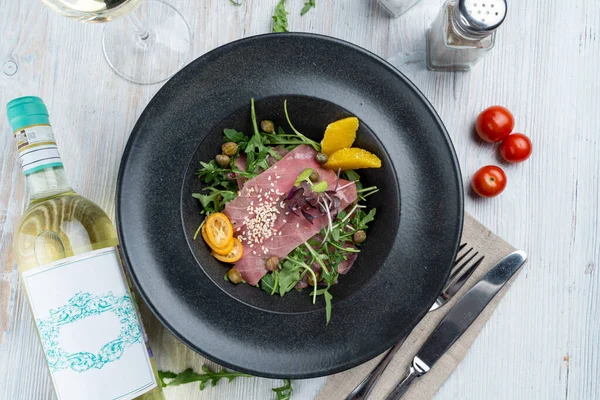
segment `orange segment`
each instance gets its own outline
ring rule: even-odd
[[[214,257],[220,261],[228,263],[234,263],[241,259],[243,252],[243,247],[241,243],[237,238],[233,238],[232,243],[234,244],[232,250],[228,254],[224,255],[217,253],[213,251],[212,254]]]
[[[201,233],[204,240],[207,244],[212,250],[214,252],[225,255],[229,253],[233,249],[234,245],[234,244],[233,240],[232,240],[222,247],[214,246],[216,245],[212,242],[210,240],[207,233],[207,223],[205,222],[206,223],[202,226]]]
[[[321,142],[321,151],[329,156],[340,149],[351,147],[356,137],[356,132],[359,125],[359,120],[355,117],[349,117],[333,122],[327,126],[323,139]]]
[[[363,149],[357,148],[344,148],[334,153],[329,157],[328,161],[323,167],[334,170],[337,170],[341,168],[341,170],[371,168],[381,168],[381,160],[375,155]]]

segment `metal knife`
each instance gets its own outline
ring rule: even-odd
[[[525,252],[518,250],[508,255],[497,264],[456,303],[427,339],[414,358],[408,372],[402,380],[388,396],[385,400],[398,400],[405,394],[412,382],[427,373],[441,357],[469,327],[503,286],[525,262],[527,257]]]

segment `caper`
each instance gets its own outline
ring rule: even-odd
[[[313,182],[317,182],[319,180],[319,176],[318,172],[313,170],[309,177],[310,181]]]
[[[360,231],[356,231],[353,236],[353,241],[358,244],[359,243],[361,243],[365,241],[367,236],[365,231],[363,230],[358,230]]]
[[[222,154],[220,154],[215,157],[215,159],[217,164],[222,167],[226,167],[229,166],[230,161],[230,157],[226,155]]]
[[[318,163],[322,165],[328,162],[328,157],[325,153],[319,152],[318,152],[315,157],[315,159]]]
[[[229,281],[235,284],[237,284],[241,283],[243,279],[242,278],[241,273],[234,267],[227,272],[227,274]]]
[[[267,260],[265,266],[267,270],[272,272],[278,268],[279,261],[280,261],[278,257],[277,256],[273,256],[268,259]]]
[[[223,154],[229,156],[233,156],[237,153],[238,147],[237,143],[231,142],[227,142],[222,145],[222,150]]]
[[[275,131],[275,127],[273,121],[269,120],[262,120],[260,123],[261,130],[266,133],[274,133]]]
[[[315,285],[315,283],[313,279],[312,274],[309,274],[308,277],[308,283],[309,285],[314,287]],[[317,283],[320,279],[320,275],[321,275],[320,271],[316,271],[318,272],[315,272],[315,277],[316,275]]]

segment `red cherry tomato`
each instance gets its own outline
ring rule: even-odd
[[[481,168],[474,175],[472,181],[472,188],[477,194],[483,197],[494,197],[501,193],[505,189],[507,181],[506,175],[502,169],[496,166],[489,165]]]
[[[522,133],[515,133],[510,135],[505,139],[502,142],[499,147],[501,156],[507,161],[513,163],[517,163],[522,162],[529,158],[532,152],[532,144],[530,139]]]
[[[477,118],[476,123],[476,131],[482,140],[489,142],[499,142],[506,138],[512,131],[514,127],[514,118],[510,111],[504,107],[500,106],[492,106],[481,112]]]

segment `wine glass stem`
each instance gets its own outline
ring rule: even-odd
[[[133,29],[136,35],[141,42],[142,40],[141,44],[146,44],[144,43],[150,36],[148,31],[144,25],[136,16],[132,14],[129,14],[124,17],[129,20],[133,27]]]

